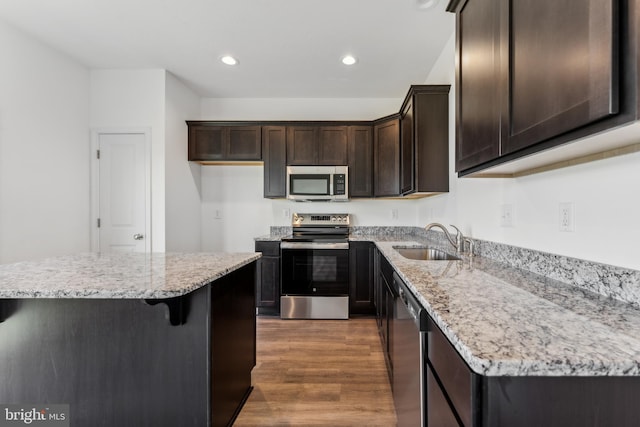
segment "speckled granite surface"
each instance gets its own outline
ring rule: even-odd
[[[199,288],[259,258],[261,254],[253,253],[206,253],[108,254],[86,253],[82,254],[51,258],[43,260],[0,265],[0,298],[165,298],[183,295]]]
[[[640,376],[640,272],[478,240],[474,241],[476,257],[465,257],[460,261],[419,261],[403,258],[393,246],[429,245],[453,254],[453,249],[440,232],[431,231],[426,233],[420,227],[361,227],[352,230],[350,240],[373,241],[414,293],[466,362],[477,373],[490,376]]]
[[[478,373],[491,376],[507,375],[556,376],[566,375],[595,376],[640,375],[640,311],[632,305],[525,271],[512,268],[484,257],[465,258],[461,261],[417,261],[404,258],[395,251],[394,246],[406,246],[408,242],[376,241],[376,245],[415,294],[428,312],[472,369]],[[429,243],[424,241],[415,244]]]

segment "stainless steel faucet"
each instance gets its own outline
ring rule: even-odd
[[[464,237],[461,231],[455,226],[450,224],[456,231],[455,242],[454,239],[446,228],[446,227],[439,223],[430,223],[424,228],[428,231],[435,227],[440,228],[444,233],[446,237],[455,249],[457,253],[464,253],[464,244],[466,240],[469,243],[470,255],[472,255],[472,241]]]

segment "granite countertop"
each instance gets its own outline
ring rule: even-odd
[[[460,261],[422,261],[403,258],[393,246],[429,245],[453,254],[452,249],[424,239],[389,241],[386,236],[380,240],[370,237],[357,239],[374,241],[381,252],[396,270],[473,371],[486,376],[640,376],[640,310],[632,305],[519,269],[513,268],[484,257],[465,257]]]
[[[454,254],[452,246],[423,236],[365,232],[365,234],[351,234],[350,241],[373,241],[382,254],[391,264],[473,371],[488,376],[640,376],[640,310],[636,305],[609,297],[482,256],[469,257],[463,256],[461,261],[422,261],[403,258],[393,246],[418,246],[427,245]],[[278,235],[260,237],[255,240],[279,240]]]
[[[110,298],[115,299],[138,298],[154,299],[181,296],[197,289],[259,258],[260,253],[158,253],[150,254],[128,253],[84,253],[80,254],[50,258],[39,261],[31,261],[0,265],[0,298]]]

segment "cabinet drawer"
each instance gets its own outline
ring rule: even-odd
[[[465,426],[472,426],[473,424],[473,378],[474,374],[469,368],[432,319],[428,320],[428,332],[427,353],[429,361],[442,385],[447,396],[448,396],[461,420]]]
[[[255,251],[260,252],[265,256],[269,256],[280,257],[280,242],[272,242],[268,241],[262,242],[259,241],[255,243]]]

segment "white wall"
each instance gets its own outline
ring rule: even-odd
[[[203,98],[201,102],[201,119],[206,120],[374,120],[399,111],[405,93],[398,98],[345,98],[341,99],[321,98]]]
[[[187,138],[188,132],[185,120],[197,118],[200,110],[200,98],[196,94],[170,73],[166,73],[166,103],[165,150],[165,192],[166,251],[196,252],[201,250],[201,166],[196,163],[188,162]]]
[[[203,166],[202,171],[202,250],[253,251],[254,237],[268,234],[270,225],[290,225],[292,212],[345,212],[354,214],[354,225],[415,225],[417,220],[417,203],[406,200],[358,200],[345,203],[299,203],[283,200],[263,199],[263,166]],[[404,94],[400,98],[388,99],[365,98],[355,99],[203,99],[201,103],[201,119],[206,120],[371,120],[395,113],[400,109]],[[397,210],[397,218],[392,218],[392,210]],[[216,220],[216,210],[221,218]]]
[[[640,241],[640,200],[636,188],[640,178],[640,153],[590,163],[514,179],[458,178],[454,172],[455,141],[454,124],[455,87],[452,87],[450,98],[450,177],[451,191],[446,195],[419,201],[418,223],[422,225],[432,221],[457,224],[467,234],[473,237],[640,270],[640,262],[636,242]],[[454,83],[454,41],[452,37],[427,80],[427,84]],[[560,202],[573,202],[575,210],[575,232],[559,232],[559,206]],[[511,204],[515,212],[514,227],[500,227],[501,208],[502,204]]]
[[[78,63],[5,24],[0,21],[0,128],[0,264],[49,256],[88,251],[90,243],[89,226],[89,165],[90,135],[88,127],[89,85],[89,71]]]
[[[151,130],[151,205],[152,252],[163,252],[165,248],[165,80],[166,70],[92,70],[90,74],[90,128],[109,129],[138,128]]]

